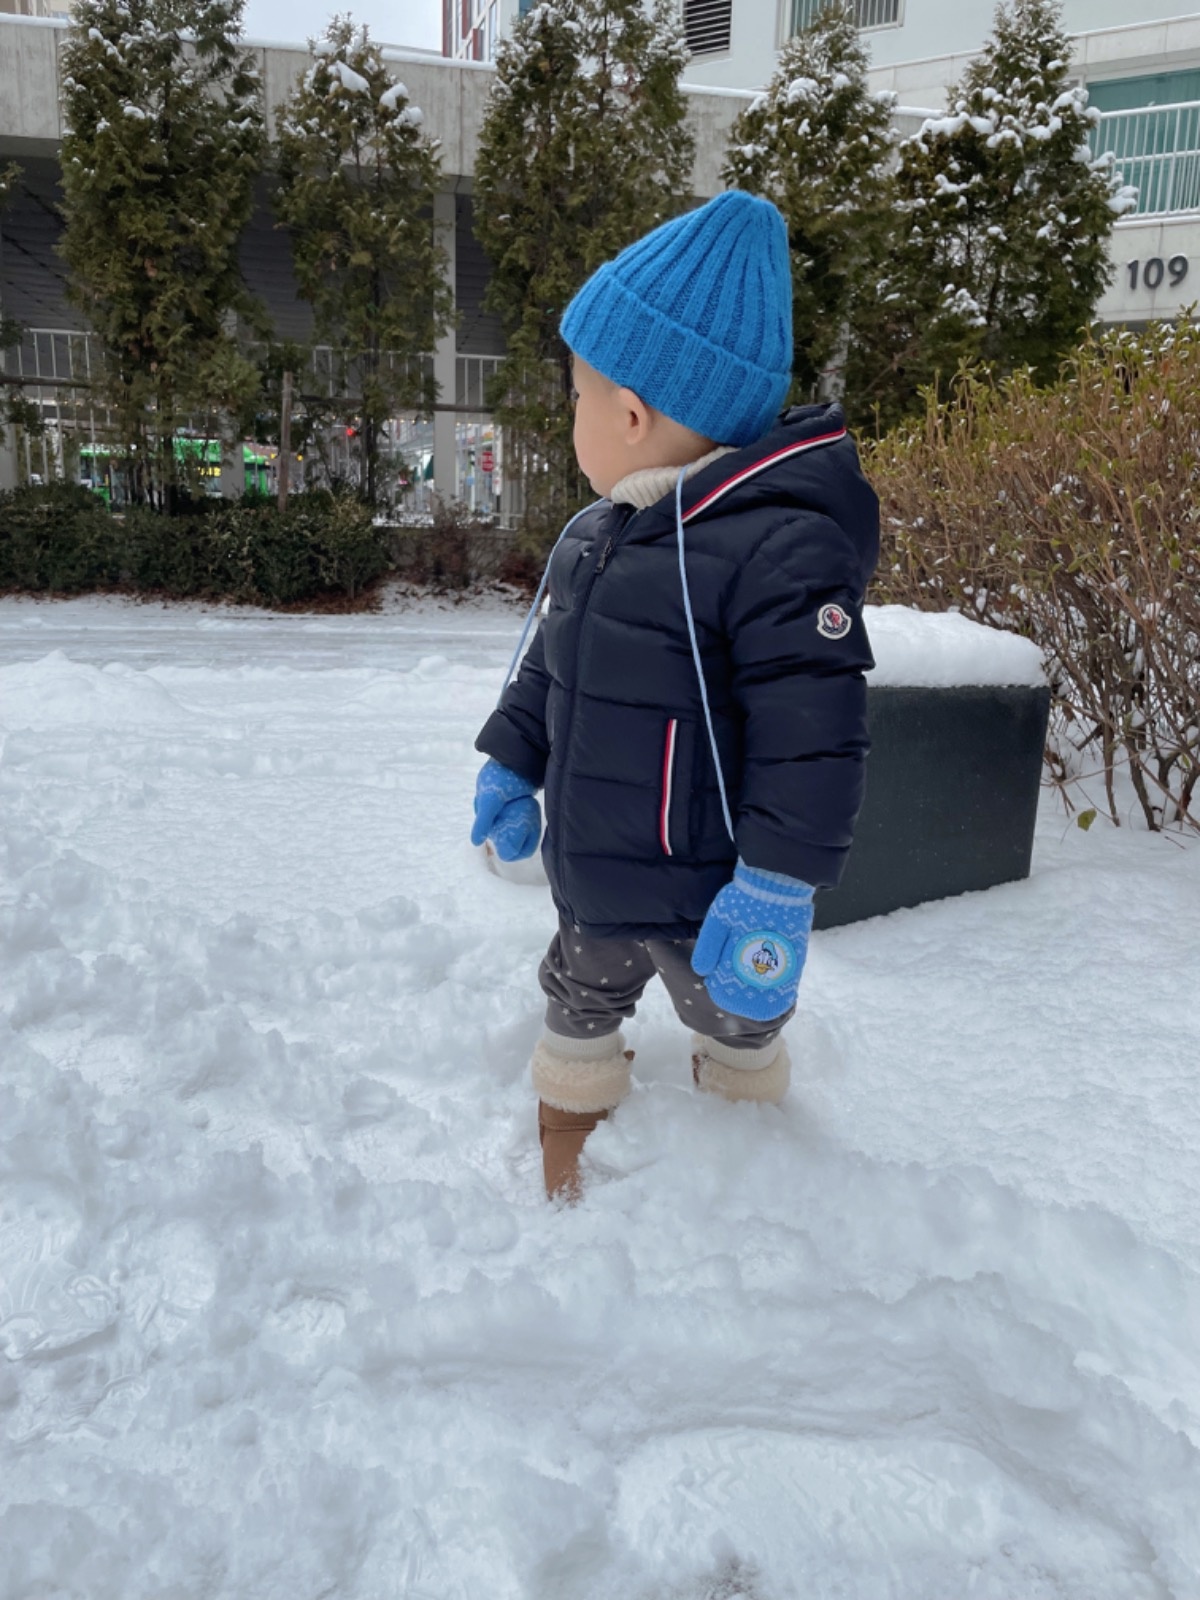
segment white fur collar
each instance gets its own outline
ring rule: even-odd
[[[628,474],[611,489],[608,498],[615,504],[633,505],[639,510],[648,508],[674,490],[680,467],[676,465],[641,469]],[[719,446],[686,466],[685,479],[689,479],[701,470],[732,451],[733,447]]]

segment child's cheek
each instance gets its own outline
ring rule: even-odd
[[[594,450],[589,448],[590,438],[586,415],[582,403],[578,403],[574,419],[573,440],[576,457],[581,471],[585,477],[590,477],[594,462]]]

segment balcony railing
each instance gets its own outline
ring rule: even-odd
[[[1200,210],[1200,101],[1170,105],[1104,112],[1092,135],[1092,149],[1099,155],[1111,152],[1125,183],[1138,190],[1137,207],[1128,216],[1159,215]]]

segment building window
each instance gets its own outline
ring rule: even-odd
[[[851,7],[856,25],[860,30],[900,25],[901,0],[853,0]],[[812,25],[821,12],[830,4],[832,0],[791,0],[791,34],[795,34]]]
[[[683,21],[687,47],[692,56],[729,52],[731,43],[731,24],[732,0],[683,0]]]
[[[1087,83],[1090,102],[1095,109],[1104,112],[1200,102],[1200,67],[1145,76]]]

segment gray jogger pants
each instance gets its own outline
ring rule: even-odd
[[[647,985],[656,974],[661,977],[681,1021],[701,1035],[725,1040],[740,1049],[760,1049],[775,1042],[792,1012],[765,1024],[718,1010],[690,963],[695,941],[598,939],[574,932],[569,924],[562,920],[539,971],[539,980],[547,999],[546,1026],[550,1033],[576,1039],[594,1039],[617,1031],[622,1021],[632,1017]]]

